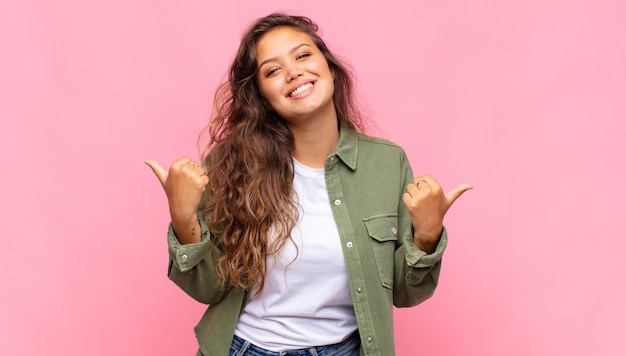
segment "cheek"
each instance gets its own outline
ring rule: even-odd
[[[330,65],[323,56],[324,55],[320,55],[318,59],[313,63],[312,63],[320,72],[324,72],[334,77],[334,74],[332,69],[331,69]]]
[[[262,84],[258,85],[262,95],[268,100],[273,100],[279,96],[281,95],[280,88],[274,81],[269,80],[265,80]]]

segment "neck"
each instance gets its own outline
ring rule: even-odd
[[[309,124],[290,128],[294,137],[295,147],[293,155],[296,160],[305,165],[314,168],[320,168],[324,167],[325,161],[328,156],[333,153],[339,140],[339,134],[338,123],[336,115],[333,115],[324,120],[312,122]]]

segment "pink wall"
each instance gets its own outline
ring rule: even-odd
[[[446,219],[452,237],[436,296],[417,308],[396,311],[398,355],[626,355],[625,230],[623,226],[626,136],[626,6],[620,1],[537,0],[523,1],[321,1],[298,3],[274,0],[244,4],[203,1],[4,1],[0,8],[0,142],[1,156],[2,292],[0,296],[0,355],[191,355],[196,349],[192,328],[203,309],[167,280],[165,230],[168,218],[165,198],[143,159],[152,158],[167,163],[184,154],[197,156],[195,139],[208,114],[213,92],[235,51],[241,31],[254,18],[279,9],[309,15],[319,22],[331,47],[351,61],[359,74],[360,90],[377,125],[376,132],[405,146],[416,172],[432,172],[447,189],[467,180],[476,186],[459,200]]]

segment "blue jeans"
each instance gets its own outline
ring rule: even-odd
[[[234,336],[231,346],[229,356],[359,356],[360,350],[360,339],[358,330],[345,340],[336,344],[293,350],[278,352],[270,351],[257,346],[244,339]]]

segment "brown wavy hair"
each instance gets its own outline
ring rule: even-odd
[[[289,27],[308,35],[324,55],[335,78],[335,88],[333,98],[338,118],[348,128],[364,132],[363,122],[356,108],[353,92],[353,71],[333,55],[318,34],[318,25],[306,17],[276,13],[256,20],[243,36],[236,56],[229,70],[228,81],[222,84],[216,93],[212,117],[203,134],[208,134],[209,141],[202,156],[208,169],[209,183],[204,200],[204,212],[217,246],[224,254],[217,260],[217,274],[222,286],[260,291],[264,288],[266,269],[266,258],[278,252],[289,238],[298,218],[298,204],[294,199],[293,184],[294,171],[292,157],[294,139],[284,120],[264,102],[257,81],[257,44],[266,33],[278,27]]]

